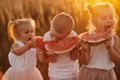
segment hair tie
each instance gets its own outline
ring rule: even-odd
[[[88,9],[90,13],[92,13],[93,7],[92,3],[91,5],[90,3],[88,6],[87,4],[87,9]]]

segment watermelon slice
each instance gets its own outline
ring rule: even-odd
[[[44,40],[43,42],[43,37],[39,36],[35,36],[37,37],[32,38],[32,41],[34,41],[37,47],[42,50],[45,50],[45,46],[44,48],[45,44]]]
[[[83,33],[79,35],[79,39],[81,39],[83,41],[90,43],[99,43],[103,42],[108,38],[106,37],[110,34],[103,33],[99,33],[89,34],[88,32],[84,32],[86,33]]]
[[[32,41],[34,41],[37,47],[41,50],[47,50],[45,48],[45,44],[52,42],[54,41],[43,41],[43,37],[41,36],[37,36],[33,38]]]
[[[75,47],[77,46],[79,41],[78,37],[69,37],[71,38],[66,38],[62,40],[57,40],[53,42],[47,43],[45,46],[46,50],[52,51],[57,54],[62,54],[70,51]]]

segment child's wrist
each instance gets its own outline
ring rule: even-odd
[[[26,46],[29,50],[31,48],[31,44],[29,43],[27,43]]]
[[[113,47],[111,46],[106,46],[107,49],[111,49]]]
[[[88,50],[82,47],[80,47],[79,50],[85,52],[89,51]]]

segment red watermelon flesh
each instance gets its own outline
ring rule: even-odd
[[[80,39],[86,42],[91,43],[98,43],[104,41],[108,38],[109,35],[110,37],[110,33],[105,32],[103,33],[98,33],[90,34],[87,32],[80,34],[79,37]]]
[[[43,37],[39,36],[37,36],[33,38],[33,40],[38,48],[42,50],[47,50],[45,48],[45,44],[53,41],[43,41]]]
[[[61,54],[71,51],[75,46],[76,48],[76,44],[77,46],[79,41],[78,37],[69,37],[71,38],[66,38],[62,40],[57,40],[53,42],[49,43],[48,42],[45,46],[46,50],[48,50],[52,51],[57,54]]]
[[[45,50],[45,46],[44,48],[45,45],[45,42],[43,41],[43,37],[39,36],[35,36],[37,37],[34,37],[34,41],[37,47],[42,50]]]

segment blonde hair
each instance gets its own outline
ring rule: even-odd
[[[53,17],[52,22],[51,20],[51,25],[50,32],[54,32],[57,33],[61,35],[61,37],[67,35],[68,34],[73,30],[74,26],[74,21],[72,17],[68,14],[64,12],[62,12]]]
[[[18,28],[22,25],[27,24],[31,24],[35,29],[35,21],[33,19],[29,18],[24,18],[26,19],[18,19],[14,21],[10,21],[8,24],[8,34],[11,38],[12,36],[12,38],[15,42],[17,39],[17,35],[18,37],[20,30],[19,32],[20,29]]]
[[[98,10],[101,8],[108,8],[112,9],[112,10],[114,14],[114,18],[115,22],[113,26],[113,33],[115,33],[117,29],[117,23],[118,19],[117,21],[118,17],[117,14],[116,14],[114,9],[111,3],[107,2],[102,2],[104,3],[100,2],[102,3],[98,3],[94,5],[89,4],[91,5],[87,5],[87,7],[89,14],[90,18],[91,19],[95,17],[93,16],[97,16]],[[88,31],[92,31],[96,29],[95,28],[92,23],[91,20],[89,21],[89,25],[87,27]]]

